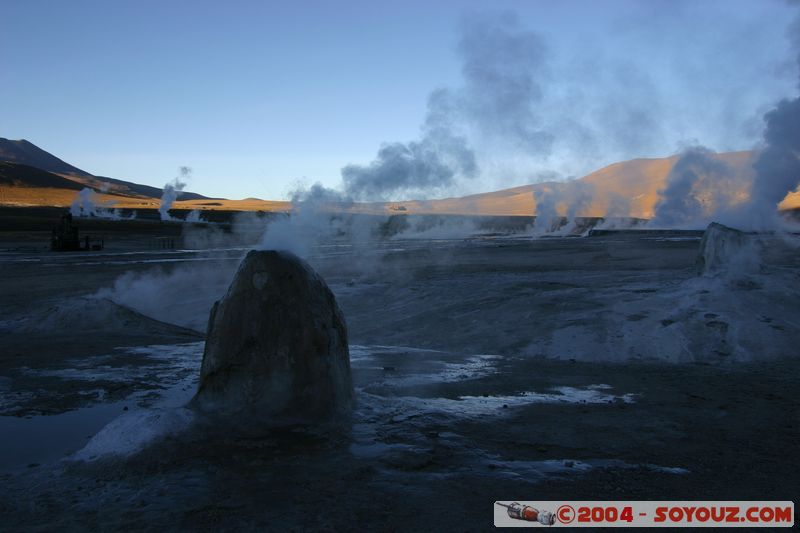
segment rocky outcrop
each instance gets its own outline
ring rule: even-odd
[[[758,269],[758,252],[752,235],[726,226],[718,223],[712,222],[707,228],[701,240],[699,253],[696,262],[698,274],[703,275],[714,275],[720,273],[748,273]]]
[[[326,418],[349,409],[353,397],[346,324],[332,293],[322,278],[306,263],[288,252],[266,251],[251,251],[242,262],[225,296],[215,304],[211,311],[198,391],[191,404],[205,411],[259,418]]]

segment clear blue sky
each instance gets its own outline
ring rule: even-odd
[[[519,153],[499,139],[486,140],[481,131],[466,131],[477,153],[482,172],[477,179],[461,183],[455,193],[484,191],[531,182],[556,172],[559,177],[577,176],[618,159],[669,154],[696,142],[720,151],[756,147],[761,129],[760,117],[779,97],[795,95],[797,75],[785,29],[795,9],[787,2],[775,0],[673,1],[556,1],[272,1],[75,1],[5,0],[0,5],[0,137],[25,138],[88,172],[160,186],[177,174],[178,166],[187,165],[195,170],[188,189],[214,196],[282,199],[299,179],[337,186],[343,165],[370,163],[383,142],[415,140],[425,116],[428,94],[437,87],[458,90],[464,83],[457,46],[464,16],[485,17],[500,9],[516,12],[523,28],[539,34],[546,45],[547,62],[536,76],[544,92],[537,111],[558,142],[547,156]],[[631,105],[650,117],[638,127],[615,119]],[[579,142],[569,135],[570,125],[578,125],[586,139]]]

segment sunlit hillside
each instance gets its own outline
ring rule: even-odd
[[[680,155],[666,158],[638,159],[612,164],[577,180],[585,185],[584,191],[592,198],[588,204],[575,212],[576,216],[598,217],[607,215],[652,218],[659,195],[659,191],[665,188],[670,171]],[[527,215],[536,214],[534,197],[540,198],[558,188],[559,184],[547,182],[463,197],[429,201],[412,201],[391,203],[379,208],[389,212],[414,214],[423,213],[499,215]],[[756,153],[747,151],[718,154],[714,156],[730,167],[734,175],[746,181],[752,178],[754,171],[752,166]],[[781,205],[782,209],[800,207],[800,193],[791,193]],[[568,207],[564,201],[558,207],[559,214],[566,214]],[[740,191],[743,196],[748,191]]]
[[[574,216],[630,216],[640,218],[652,218],[660,191],[665,188],[671,170],[680,156],[666,158],[636,159],[610,165],[567,184],[556,182],[547,182],[461,197],[432,200],[414,200],[395,202],[358,203],[347,207],[346,211],[377,214],[447,214],[470,215],[534,215],[537,204],[551,198],[555,211],[565,216],[572,206]],[[80,187],[90,187],[96,192],[96,206],[127,209],[158,208],[160,201],[160,189],[82,173],[49,172],[14,162],[5,162],[0,169],[0,206],[46,206],[69,207],[74,200]],[[207,198],[195,193],[184,193],[173,205],[174,209],[246,211],[287,211],[292,207],[289,202],[249,198],[241,200]],[[713,156],[728,166],[738,182],[746,183],[752,179],[755,152],[742,151],[717,154]],[[800,207],[800,193],[788,194],[780,207],[784,209]],[[582,202],[576,206],[574,190],[581,190]],[[747,189],[734,192],[746,200]],[[338,211],[339,206],[329,206]],[[574,193],[564,192],[565,188]]]

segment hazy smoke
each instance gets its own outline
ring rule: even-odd
[[[778,221],[777,211],[779,203],[800,184],[800,98],[782,100],[776,107],[764,115],[765,126],[764,135],[765,147],[754,164],[755,176],[752,181],[740,175],[717,158],[713,152],[701,147],[689,149],[678,160],[668,176],[667,184],[657,205],[652,225],[670,227],[703,227],[713,220],[745,229],[770,229],[775,227]],[[795,47],[800,40],[800,17],[789,26],[790,36]]]
[[[112,218],[119,220],[132,220],[136,218],[136,211],[131,211],[127,217],[123,214],[122,209],[114,209],[112,212]]]
[[[191,210],[185,218],[185,222],[192,223],[196,223],[203,222],[202,213],[198,210]]]
[[[298,186],[291,194],[292,207],[289,214],[271,222],[266,228],[261,240],[261,247],[267,249],[288,250],[302,257],[307,257],[313,246],[322,241],[335,237],[338,232],[335,213],[340,213],[352,205],[352,201],[340,192],[316,183],[309,188]]]
[[[511,13],[469,19],[464,22],[458,48],[465,85],[457,90],[439,89],[431,93],[428,102],[428,112],[422,128],[420,140],[407,143],[386,143],[379,149],[376,159],[368,165],[348,165],[342,169],[343,187],[348,196],[357,200],[385,200],[399,195],[424,197],[454,189],[462,178],[473,178],[479,174],[479,165],[463,129],[468,128],[487,140],[532,153],[548,153],[554,136],[540,129],[535,107],[541,99],[542,91],[535,77],[545,57],[545,45],[536,34],[522,29],[516,16]]]
[[[566,193],[564,199],[567,205],[567,211],[566,215],[569,220],[574,222],[575,217],[584,216],[591,205],[594,198],[594,185],[583,181],[574,180],[566,183],[562,189]]]
[[[186,181],[191,175],[192,171],[190,167],[182,165],[179,169],[179,175],[164,186],[159,207],[159,211],[161,220],[173,220],[169,214],[169,210],[186,185]]]
[[[158,268],[142,272],[127,272],[116,279],[112,287],[101,289],[95,296],[106,298],[156,319],[190,328],[200,332],[205,332],[210,308],[216,300],[223,296],[237,266],[238,260],[221,260],[179,265],[172,269]]]
[[[765,115],[766,128],[764,134],[766,146],[755,163],[756,177],[753,184],[752,197],[754,213],[757,218],[756,223],[761,229],[775,225],[777,206],[789,192],[794,191],[800,183],[800,98],[781,101],[776,108]]]
[[[460,109],[471,124],[484,137],[499,140],[515,149],[521,149],[533,153],[546,153],[550,151],[554,136],[542,128],[536,110],[537,104],[541,103],[543,91],[537,76],[542,75],[547,51],[544,41],[535,33],[524,30],[515,14],[506,12],[493,16],[472,17],[464,21],[458,49],[462,62],[462,72],[466,83],[460,94]]]
[[[552,232],[560,227],[560,218],[557,211],[556,198],[549,188],[543,187],[533,192],[533,198],[535,210],[534,233],[539,234]]]
[[[617,193],[609,193],[609,200],[605,215],[606,219],[611,218],[628,217],[631,209],[631,203],[629,198]]]
[[[656,143],[664,145],[661,133],[642,141],[651,129],[675,130],[675,119],[684,122],[687,118],[668,115],[656,121],[652,109],[659,103],[658,84],[649,78],[646,69],[633,63],[611,63],[610,72],[587,64],[576,70],[575,65],[559,63],[539,35],[524,28],[515,13],[483,14],[463,20],[457,49],[464,83],[457,88],[436,90],[429,96],[428,111],[418,140],[406,143],[382,144],[374,161],[367,165],[348,165],[342,169],[342,195],[353,200],[384,200],[410,196],[425,197],[453,191],[481,172],[474,146],[486,151],[491,168],[492,158],[532,158],[545,163],[567,150],[572,161],[591,156],[591,160],[608,157],[609,146],[618,151],[644,150]],[[698,224],[740,203],[741,176],[726,172],[721,163],[695,149],[689,151],[670,177],[657,213],[660,224]],[[759,174],[753,201],[775,205],[796,184],[797,158],[791,155],[800,140],[800,126],[794,116],[800,113],[800,102],[784,102],[768,116],[767,150],[757,166]],[[537,193],[539,225],[549,227],[556,217],[574,218],[592,201],[593,191],[580,190],[578,185],[550,186]],[[609,206],[609,215],[624,215],[622,201]],[[580,60],[604,59],[601,51],[588,53]],[[720,188],[710,182],[716,177],[724,182]],[[678,73],[693,80],[697,72]],[[796,23],[793,38],[800,44]],[[736,185],[735,195],[724,188]],[[743,26],[733,30],[747,34]],[[660,122],[673,124],[662,129]],[[730,109],[719,116],[730,116]]]
[[[590,207],[594,198],[594,188],[592,184],[576,180],[564,182],[552,182],[540,185],[533,193],[535,209],[534,234],[550,233],[558,231],[562,233],[569,233],[575,226],[576,218],[585,215],[586,210]]]
[[[93,189],[89,188],[83,188],[77,195],[75,199],[72,203],[70,209],[71,214],[75,217],[82,217],[97,216],[97,213],[95,205],[97,196]]]
[[[398,215],[388,219],[385,226],[387,237],[392,240],[413,240],[417,239],[426,240],[440,240],[463,239],[482,233],[477,220],[464,216],[409,215]]]
[[[237,212],[232,215],[231,225],[227,226],[210,223],[202,225],[185,224],[181,232],[183,249],[201,250],[225,248],[237,248],[248,249],[258,244],[262,238],[267,224],[274,218],[284,216],[279,213],[247,212]]]
[[[766,145],[754,165],[756,175],[752,189],[752,200],[755,223],[759,229],[771,227],[777,223],[776,211],[778,205],[788,193],[796,190],[800,181],[800,97],[780,101],[774,109],[765,114],[764,119],[765,123],[764,138]],[[800,74],[800,15],[796,15],[788,28],[788,36],[796,56],[796,64]],[[800,6],[800,2],[790,2],[796,6]]]
[[[715,153],[703,147],[693,147],[684,152],[676,162],[667,177],[666,188],[660,192],[660,198],[655,207],[655,216],[651,222],[652,226],[680,228],[702,228],[712,221],[720,221],[738,226],[749,226],[750,215],[745,207],[747,202],[750,180],[748,176],[735,172],[732,168],[717,157]]]
[[[454,133],[452,122],[452,100],[447,92],[440,90],[431,94],[428,103],[428,114],[422,129],[422,138],[418,141],[403,143],[396,142],[383,145],[378,152],[376,159],[368,165],[347,165],[342,170],[343,185],[347,196],[360,200],[386,200],[399,193],[407,195],[426,195],[444,190],[453,186],[458,177],[473,178],[478,172],[474,154],[468,146],[465,138]]]
[[[214,225],[195,226],[187,223],[182,229],[183,247],[199,251],[208,250],[197,254],[196,258],[205,260],[177,263],[144,271],[127,272],[116,279],[112,287],[101,289],[96,295],[126,306],[156,319],[205,332],[210,308],[216,300],[223,296],[246,250],[257,245],[264,231],[265,221],[271,216],[247,212],[234,214],[230,229]],[[216,249],[228,249],[223,253]]]
[[[120,209],[112,209],[114,202],[101,202],[95,191],[90,188],[86,187],[77,193],[75,200],[72,203],[70,209],[71,214],[75,217],[92,217],[117,220],[135,218],[135,213],[131,213],[130,217],[124,217]],[[105,184],[101,190],[107,189],[109,185]]]
[[[602,220],[594,227],[597,229],[625,229],[630,228],[636,224],[636,220],[631,217],[631,202],[629,198],[617,193],[612,192],[608,194],[608,203]]]

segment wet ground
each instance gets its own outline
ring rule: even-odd
[[[2,352],[0,362],[0,516],[8,529],[272,529],[484,530],[491,527],[495,500],[726,499],[795,500],[800,493],[800,462],[793,451],[800,439],[800,365],[794,349],[800,337],[796,254],[778,244],[770,246],[758,271],[699,279],[693,269],[699,240],[678,235],[605,236],[589,238],[392,241],[356,248],[337,242],[314,249],[309,260],[331,284],[348,322],[357,405],[351,417],[323,427],[288,425],[267,428],[198,418],[180,408],[196,386],[207,308],[225,289],[243,249],[145,251],[133,238],[102,253],[57,254],[9,245],[0,258]]]

